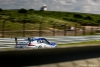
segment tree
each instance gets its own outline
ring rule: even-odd
[[[97,24],[100,24],[100,20],[97,20]]]
[[[29,11],[34,11],[34,9],[29,9]]]
[[[84,19],[88,20],[92,20],[94,19],[90,16],[85,17]]]
[[[74,17],[75,18],[83,18],[83,16],[79,14],[75,14]]]
[[[23,8],[22,8],[17,12],[22,13],[27,13],[27,10]]]
[[[4,11],[2,10],[4,9],[0,8],[0,12]]]

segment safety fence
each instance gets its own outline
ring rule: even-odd
[[[78,36],[82,35],[80,36],[85,35],[95,35],[100,34],[100,26],[78,26],[77,24],[73,24],[73,26],[70,26],[65,23],[66,24],[56,24],[56,23],[49,25],[52,27],[48,27],[48,25],[46,28],[45,24],[42,23],[38,24],[36,28],[34,28],[34,25],[32,28],[28,29],[28,27],[31,25],[28,25],[28,23],[23,22],[21,26],[19,24],[19,28],[21,29],[10,29],[9,24],[6,20],[2,22],[0,30],[0,37],[4,38],[8,37],[12,37],[16,36],[23,37],[36,36],[40,36],[38,37],[43,36],[77,36],[78,34]]]
[[[93,36],[61,36],[49,37],[45,37],[48,41],[52,42],[56,42],[58,44],[65,44],[72,43],[83,42],[95,40],[100,40],[100,36],[96,35],[91,35]],[[0,38],[0,48],[9,48],[14,47],[16,43],[15,42],[15,38],[14,37],[12,38]],[[23,40],[28,37],[18,37],[18,39],[16,40],[21,41]]]

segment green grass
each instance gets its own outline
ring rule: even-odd
[[[0,48],[0,51],[5,51],[12,50],[16,50],[13,48]]]
[[[60,46],[71,46],[84,45],[96,45],[100,44],[100,40],[95,40],[93,41],[84,42],[76,43],[64,44],[57,44]]]
[[[25,29],[29,29],[31,30],[35,29],[38,29],[40,21],[41,22],[43,23],[43,29],[46,29],[51,28],[53,23],[57,23],[57,24],[56,28],[60,28],[61,26],[61,24],[67,23],[68,26],[75,26],[76,21],[78,25],[78,27],[82,28],[81,27],[81,24],[90,24],[99,23],[96,21],[100,20],[100,18],[99,20],[100,15],[94,14],[79,13],[73,12],[67,12],[53,11],[35,11],[37,10],[31,11],[31,12],[27,10],[27,13],[26,14],[18,13],[18,10],[5,10],[1,12],[0,13],[0,29],[1,31],[2,24],[2,20],[5,20],[6,18],[6,30],[17,30],[22,29],[22,24],[23,22],[27,22],[26,26],[30,26]],[[75,15],[77,14],[82,16],[82,18],[76,18]],[[92,17],[92,20],[86,20],[89,18],[86,18],[87,16]],[[87,19],[84,19],[85,18]]]
[[[56,30],[64,30],[64,26],[61,26],[61,25],[66,23],[66,28],[70,28],[68,27],[72,26],[76,27],[74,26],[77,25],[77,29],[82,29],[82,25],[83,26],[82,24],[89,25],[88,24],[92,25],[90,24],[94,25],[95,22],[98,26],[99,24],[100,23],[96,21],[100,21],[100,15],[96,14],[90,14],[82,13],[72,12],[68,12],[52,11],[40,11],[36,10],[32,11],[27,10],[27,13],[18,13],[18,10],[5,10],[1,12],[0,13],[0,30],[1,32],[3,28],[2,27],[4,22],[3,22],[5,19],[5,25],[4,30],[7,31],[20,31],[18,32],[5,32],[5,37],[9,37],[20,36],[18,37],[22,36],[23,25],[24,21],[26,23],[25,26],[25,30],[31,30],[36,30],[36,32],[31,32],[31,33],[28,31],[29,32],[25,32],[25,37],[26,35],[29,36],[38,36],[38,34],[37,30],[39,30],[40,24],[40,23],[44,23],[42,24],[42,28],[41,29],[43,30],[47,30],[51,31],[50,35],[42,34],[44,35],[42,36],[51,36],[53,28],[53,23],[56,23],[56,27],[55,25]],[[85,35],[90,35],[90,32],[86,32]],[[81,16],[81,18],[79,17],[76,18],[75,16],[77,15]],[[89,20],[89,18],[86,18],[86,17],[90,17],[90,19],[93,18],[91,19],[93,20]],[[42,33],[46,33],[48,34],[48,31],[44,32]],[[2,34],[0,31],[0,35],[2,36]],[[84,35],[82,34],[78,34],[78,36],[80,35]],[[60,34],[60,36],[62,35],[64,34]],[[92,33],[94,34],[97,32]],[[98,32],[100,32],[99,30]],[[72,33],[71,35],[73,35]],[[58,34],[57,35],[58,37]]]

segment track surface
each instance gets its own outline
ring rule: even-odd
[[[55,63],[47,64],[40,65],[32,66],[24,66],[27,67],[100,67],[100,56],[99,58],[95,58],[85,59],[72,61],[66,62],[68,61],[64,62]]]
[[[52,50],[54,49],[51,49],[47,51],[44,50],[46,49],[42,49],[36,52],[35,53],[35,49],[34,52],[32,51],[27,52],[27,54],[24,53],[24,51],[20,51],[21,54],[18,54],[18,51],[14,51],[0,52],[0,57],[3,59],[0,59],[0,61],[3,61],[0,63],[1,67],[3,64],[3,67],[8,67],[6,66],[13,67],[19,67],[34,66],[48,64],[57,63],[64,62],[68,62],[72,61],[81,60],[93,58],[99,58],[100,56],[100,49],[96,49],[89,51],[90,50],[86,51],[80,51],[72,52],[74,51],[71,52],[65,51],[69,48],[65,49],[67,48],[62,48],[57,51],[59,52],[54,51],[55,52],[51,52],[51,51]],[[42,52],[42,50],[44,51],[46,52]],[[13,54],[11,53],[14,52]]]

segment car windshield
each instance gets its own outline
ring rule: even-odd
[[[43,43],[50,44],[48,40],[47,42],[47,40],[43,38],[41,39],[37,42]]]

